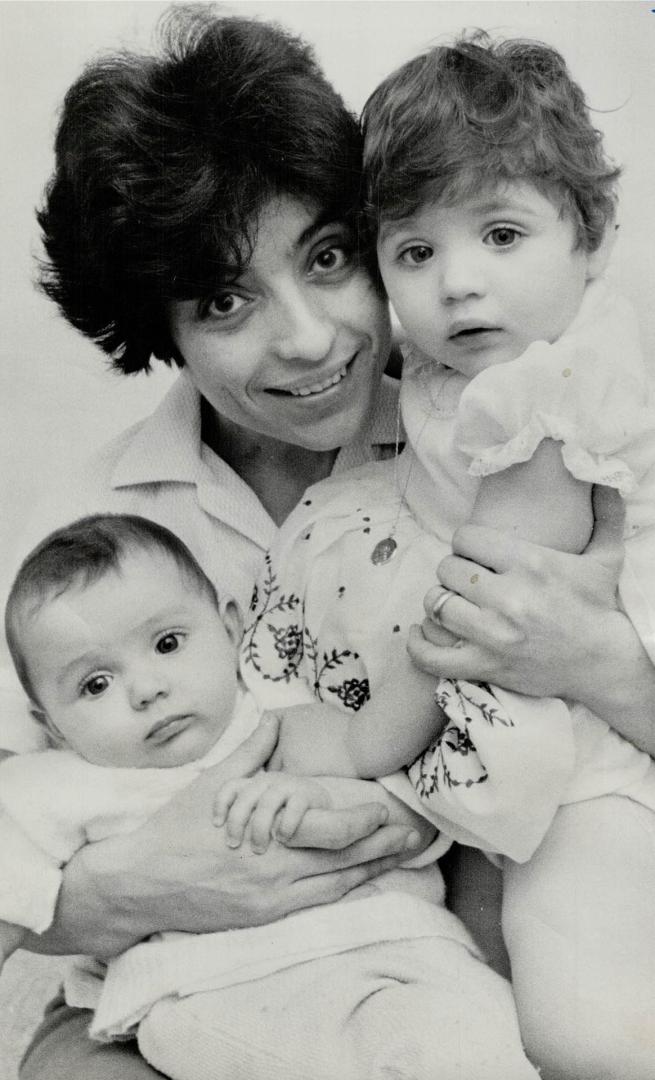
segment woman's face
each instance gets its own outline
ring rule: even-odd
[[[376,290],[367,271],[357,264],[353,239],[342,222],[325,222],[314,209],[286,195],[267,202],[259,218],[253,253],[245,270],[233,283],[217,289],[214,296],[192,301],[176,301],[171,305],[170,322],[173,339],[198,390],[219,415],[248,432],[317,451],[333,449],[355,439],[372,408],[391,342],[386,303]]]

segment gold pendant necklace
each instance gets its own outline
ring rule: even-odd
[[[370,559],[374,565],[380,565],[389,562],[394,556],[398,547],[395,536],[412,473],[417,449],[426,425],[430,417],[426,415],[416,441],[416,445],[401,492],[398,477],[398,462],[400,449],[400,397],[397,404],[395,445],[394,454],[394,486],[398,494],[398,508],[388,536],[378,541],[371,552]]]

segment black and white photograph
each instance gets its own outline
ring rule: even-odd
[[[230,3],[129,0],[0,0],[2,174],[0,568],[4,631],[0,669],[0,1080],[655,1080],[655,1044],[655,199],[655,7],[641,0],[247,0]]]

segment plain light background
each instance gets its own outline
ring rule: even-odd
[[[65,91],[90,57],[118,46],[150,47],[156,22],[169,5],[156,2],[42,2],[0,2],[0,182],[1,247],[0,274],[0,452],[2,460],[0,534],[0,596],[5,592],[13,548],[38,493],[117,431],[152,409],[173,375],[161,364],[153,376],[119,377],[108,372],[106,360],[95,346],[69,327],[33,283],[40,241],[33,214],[52,166],[52,145],[58,107]],[[652,119],[655,96],[655,4],[638,2],[510,2],[382,0],[326,0],[282,2],[252,2],[219,5],[220,10],[278,21],[311,41],[325,70],[350,107],[358,111],[379,80],[393,68],[432,42],[446,41],[464,28],[481,27],[502,35],[536,37],[560,49],[587,95],[597,126],[605,132],[608,150],[624,166],[619,237],[612,268],[620,286],[637,303],[646,350],[655,349],[655,318],[651,293],[655,267],[654,128]]]
[[[123,45],[148,48],[158,18],[168,5],[157,2],[29,2],[0,2],[0,598],[8,584],[10,555],[38,493],[113,434],[151,410],[173,377],[163,366],[151,377],[123,378],[110,374],[101,352],[66,325],[53,306],[33,285],[34,259],[40,248],[33,214],[52,166],[52,145],[58,104],[85,61],[100,51]],[[358,111],[380,78],[431,42],[447,40],[466,27],[481,27],[508,36],[533,36],[557,47],[584,88],[612,155],[624,165],[620,234],[614,260],[614,276],[638,307],[646,349],[652,356],[655,345],[655,313],[651,293],[655,270],[654,127],[652,118],[655,99],[655,1],[590,2],[447,2],[329,0],[272,2],[222,4],[222,10],[276,20],[313,42],[325,71],[352,108]],[[11,960],[0,982],[0,1080],[15,1080],[17,1060],[61,974],[62,959],[20,954]]]

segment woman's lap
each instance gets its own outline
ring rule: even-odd
[[[20,1080],[161,1080],[161,1075],[143,1060],[134,1041],[125,1043],[103,1044],[89,1040],[87,1033],[90,1015],[87,1011],[69,1008],[61,997],[57,997],[49,1005],[43,1020],[26,1052],[19,1072]]]
[[[154,1080],[161,1075],[141,1058],[135,1042],[107,1045],[91,1041],[87,1035],[89,1016],[88,1012],[69,1008],[59,996],[50,1005],[25,1055],[20,1071],[20,1080]],[[507,976],[508,966],[500,935],[500,874],[479,852],[458,848],[443,866],[452,901],[449,905],[468,927],[494,969]]]
[[[458,1080],[475,1076],[479,1080],[536,1080],[537,1075],[523,1055],[510,987],[459,942],[444,937],[400,942],[386,942],[301,964],[247,984],[158,1002],[143,1023],[138,1037],[145,1055],[175,1080],[307,1080],[374,1080],[392,1076],[424,1080]]]

